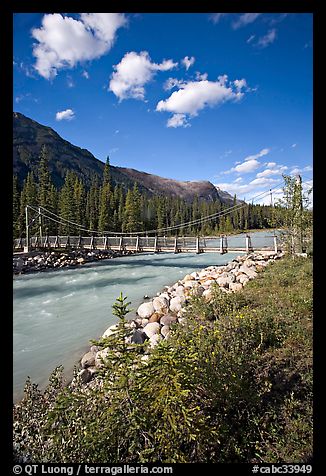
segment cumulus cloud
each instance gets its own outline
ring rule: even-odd
[[[170,90],[174,88],[175,87],[180,86],[185,83],[184,82],[184,81],[180,80],[171,77],[167,79],[163,86],[164,90]]]
[[[211,107],[230,101],[237,101],[241,99],[244,94],[234,87],[234,83],[230,83],[227,85],[228,80],[226,75],[219,77],[217,81],[210,81],[206,79],[202,79],[197,81],[191,81],[175,84],[178,88],[178,90],[173,92],[166,100],[159,101],[155,109],[160,112],[167,111],[176,114],[188,115],[191,117],[197,116],[199,112],[206,107]]]
[[[186,115],[184,114],[174,114],[167,122],[167,127],[174,127],[172,128],[181,127],[189,127],[190,125],[187,121]]]
[[[41,28],[32,29],[32,36],[39,43],[35,43],[33,49],[33,54],[36,59],[34,67],[37,72],[46,79],[54,78],[57,74],[58,70],[66,68],[72,68],[78,63],[95,59],[100,57],[108,52],[111,48],[115,39],[117,30],[128,22],[124,14],[116,13],[81,13],[79,20],[69,16],[64,16],[58,13],[44,15]]]
[[[262,13],[246,13],[241,15],[240,15],[238,19],[234,22],[233,21],[232,27],[235,29],[237,29],[245,26],[249,24],[254,22],[261,14]]]
[[[71,109],[65,109],[67,110],[57,112],[56,115],[56,119],[57,121],[66,120],[71,120],[75,118],[75,114],[73,110]]]
[[[192,65],[193,65],[195,61],[195,57],[189,57],[188,56],[184,57],[181,61],[181,62],[185,67],[187,71]]]
[[[277,167],[273,167],[267,168],[263,171],[258,173],[256,177],[258,178],[262,178],[267,177],[273,175],[281,175],[289,168],[286,166],[279,166]],[[273,163],[271,163],[275,165],[277,164]]]
[[[109,89],[121,100],[129,98],[139,99],[143,100],[145,95],[145,90],[144,85],[149,82],[158,71],[168,71],[179,65],[170,59],[166,60],[159,64],[152,62],[147,51],[143,51],[139,53],[133,51],[125,54],[120,63],[114,66],[115,71],[113,73],[109,85]]]
[[[245,79],[240,79],[242,80],[235,80],[233,83],[237,90],[240,91],[244,88],[247,87],[247,83]]]
[[[256,45],[259,47],[264,48],[268,46],[274,42],[276,38],[276,29],[271,29],[267,34],[262,37],[260,37]]]
[[[245,161],[249,161],[254,160],[263,156],[267,155],[270,151],[270,149],[266,148],[265,148],[261,150],[261,151],[254,155],[247,156],[244,160]]]
[[[248,160],[238,165],[231,170],[240,173],[249,173],[255,170],[261,165],[260,162],[254,159],[250,159],[252,160]]]

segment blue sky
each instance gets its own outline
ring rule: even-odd
[[[247,200],[270,188],[276,187],[282,180],[282,173],[290,174],[301,173],[304,181],[312,179],[312,107],[313,95],[312,54],[312,14],[294,13],[243,13],[233,14],[211,13],[192,14],[188,13],[94,14],[67,13],[57,14],[14,14],[14,110],[54,129],[65,139],[91,152],[103,162],[109,154],[112,165],[128,167],[179,180],[208,180],[225,190]]]

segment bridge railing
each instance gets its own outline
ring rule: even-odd
[[[80,236],[47,236],[41,237],[35,236],[30,239],[29,249],[48,248],[70,248],[109,249],[128,249],[136,251],[144,249],[155,251],[172,251],[177,252],[182,250],[199,252],[207,250],[219,250],[223,252],[235,250],[239,250],[248,251],[258,249],[272,249],[281,248],[279,236],[274,235],[271,231],[270,235],[261,236],[253,234],[245,234],[214,237],[166,237],[162,236],[156,237],[146,237],[135,236],[131,237],[119,236],[90,236],[86,237]],[[24,250],[27,244],[25,238],[13,239],[13,246],[14,250]]]

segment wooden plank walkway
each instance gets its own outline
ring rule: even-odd
[[[13,245],[13,252],[20,252],[44,249],[48,250],[55,249],[78,249],[83,248],[92,250],[96,249],[101,250],[105,250],[141,252],[152,252],[156,253],[160,252],[183,253],[215,253],[238,252],[261,251],[278,251],[279,247],[276,236],[271,236],[270,246],[258,247],[253,248],[250,235],[244,236],[231,235],[233,236],[205,237],[145,237],[137,236],[133,237],[123,236],[84,237],[78,236],[57,236],[33,237],[30,241],[28,249],[25,238],[15,239]],[[228,240],[237,241],[237,246],[228,246]]]

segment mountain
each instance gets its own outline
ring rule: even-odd
[[[49,163],[49,167],[53,182],[59,188],[63,184],[65,175],[68,170],[73,171],[81,178],[88,188],[91,183],[91,179],[95,174],[101,181],[105,164],[96,158],[87,150],[73,145],[58,135],[52,128],[42,125],[18,112],[13,112],[13,171],[18,177],[21,184],[30,170],[37,176],[42,146],[45,145]],[[218,190],[210,181],[179,181],[150,174],[133,169],[113,166],[111,164],[110,169],[113,184],[122,184],[126,189],[132,187],[136,181],[141,192],[151,195],[164,195],[178,196],[190,202],[197,194],[200,199],[209,201],[218,200],[224,203],[229,204],[233,202],[233,197],[226,192]]]

